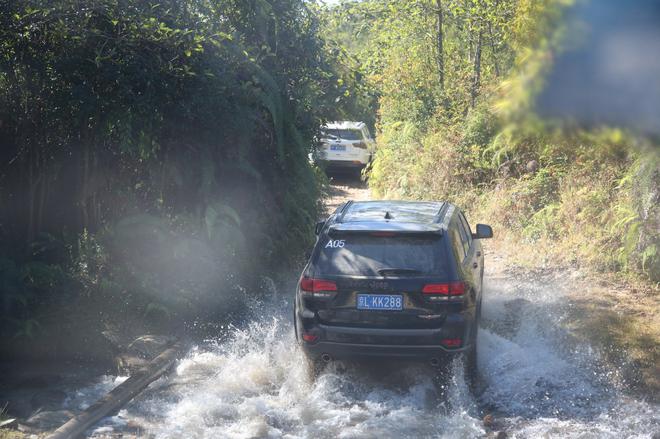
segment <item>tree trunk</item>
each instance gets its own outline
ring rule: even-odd
[[[47,198],[49,187],[49,168],[47,162],[47,155],[46,151],[42,151],[42,162],[40,166],[41,170],[41,180],[40,189],[39,200],[37,208],[36,221],[36,228],[38,232],[44,230],[44,226],[43,221],[44,215],[45,205]]]
[[[498,55],[496,47],[495,37],[493,32],[491,23],[489,23],[488,27],[489,31],[491,51],[492,52],[493,62],[495,70],[495,73],[496,77],[500,77],[500,71],[498,59]]]
[[[471,107],[474,108],[476,103],[476,99],[478,95],[480,86],[481,55],[482,49],[482,42],[483,30],[480,28],[478,36],[477,43],[474,60],[474,68],[473,81],[471,93]]]
[[[80,199],[79,197],[81,220],[81,230],[89,229],[89,216],[87,206],[88,187],[89,179],[89,162],[90,156],[89,147],[89,136],[83,136],[82,155],[82,172],[80,185]]]
[[[37,186],[35,172],[35,164],[36,146],[33,151],[31,151],[27,158],[28,162],[28,221],[26,235],[28,245],[34,241],[35,235],[35,203]]]
[[[443,17],[442,0],[436,0],[436,4],[437,8],[436,13],[436,38],[437,60],[438,77],[439,81],[440,91],[444,91],[444,60],[443,37]]]

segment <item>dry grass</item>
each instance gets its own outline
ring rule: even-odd
[[[16,430],[6,429],[0,429],[0,439],[22,439],[28,437],[26,434]]]
[[[0,439],[21,439],[27,436],[23,433],[18,431],[7,427],[3,428],[0,428]],[[8,417],[6,411],[7,404],[3,405],[5,406],[0,406],[0,424],[4,421],[8,420],[12,417]]]

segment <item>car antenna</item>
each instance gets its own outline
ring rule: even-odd
[[[390,213],[389,211],[386,211],[384,218],[388,220],[393,219],[393,217]]]

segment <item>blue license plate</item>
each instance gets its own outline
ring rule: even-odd
[[[330,150],[333,151],[344,151],[346,150],[346,146],[344,145],[337,144],[333,144],[330,146]]]
[[[387,295],[365,294],[357,294],[357,309],[364,310],[375,310],[398,311],[403,309],[403,295]]]

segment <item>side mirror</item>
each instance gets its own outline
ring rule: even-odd
[[[320,234],[324,226],[326,221],[320,221],[316,223],[315,228],[315,234],[318,235]]]
[[[473,239],[484,239],[491,238],[493,237],[493,233],[492,229],[489,225],[481,224],[477,224],[476,227],[476,233],[472,234]]]

